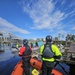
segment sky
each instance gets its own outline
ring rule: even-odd
[[[43,38],[44,38],[48,35],[52,35],[50,36],[54,37],[58,36],[59,33],[65,36],[68,34],[74,34],[75,36],[75,0],[0,0],[0,31],[10,32],[22,38],[22,39],[26,38],[26,39]]]

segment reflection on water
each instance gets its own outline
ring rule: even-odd
[[[16,56],[17,56],[17,52],[16,54],[14,53],[11,52],[13,51],[6,51],[8,52],[0,53],[0,62],[8,60]]]
[[[8,50],[2,53],[0,53],[0,75],[11,75],[11,73],[15,66],[21,58],[17,56],[17,53],[12,53],[12,51]]]
[[[12,53],[9,49],[8,51],[1,53],[0,54],[0,61],[4,61],[9,59],[15,55],[13,54]]]
[[[20,59],[20,58],[16,56],[17,57],[12,57],[11,59],[4,61],[0,62],[0,75],[11,75],[11,73],[13,70],[15,66],[18,62]]]

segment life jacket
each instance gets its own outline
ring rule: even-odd
[[[48,44],[44,44],[44,48],[42,57],[47,58],[53,58],[54,54],[51,47],[51,44],[46,45]]]
[[[26,57],[31,55],[32,51],[28,45],[26,45],[25,48],[25,50],[23,54],[23,57]]]

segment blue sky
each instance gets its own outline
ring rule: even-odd
[[[69,34],[67,33],[71,34],[75,34],[75,0],[0,0],[0,31],[7,31],[12,33],[22,38],[26,38],[30,39],[35,38],[40,38],[44,37],[43,38],[47,35],[52,35],[53,37],[58,36],[59,32],[60,33],[64,35]]]

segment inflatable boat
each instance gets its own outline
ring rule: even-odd
[[[42,71],[41,72],[42,62],[41,61],[33,58],[31,58],[30,62],[32,68],[33,66],[33,70],[31,72],[32,74],[30,75],[41,75]],[[24,75],[23,72],[24,74],[23,70],[22,66],[21,68],[22,64],[22,60],[20,60],[15,67],[11,74],[12,75]],[[52,70],[52,75],[62,75],[64,74],[59,71],[55,69]],[[35,71],[36,71],[36,72],[35,73]]]

